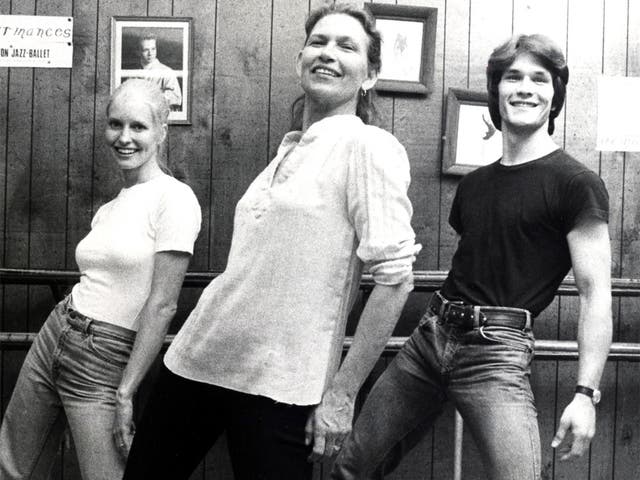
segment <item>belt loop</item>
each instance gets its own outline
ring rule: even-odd
[[[474,312],[473,319],[473,325],[474,329],[479,327],[482,326],[480,320],[480,316],[482,315],[480,310],[480,306],[475,305],[477,306],[473,306],[473,314]]]
[[[440,301],[440,305],[438,315],[440,319],[444,319],[445,309],[446,311],[446,306],[449,302],[448,300],[441,295],[440,290],[439,290],[435,292]]]

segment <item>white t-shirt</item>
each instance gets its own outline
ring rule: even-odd
[[[116,198],[101,207],[94,216],[89,234],[79,242],[76,248],[76,261],[81,272],[80,282],[72,288],[73,307],[86,316],[136,331],[138,327],[138,315],[150,293],[154,264],[154,253],[162,251],[178,251],[192,253],[194,243],[200,230],[201,216],[200,206],[192,190],[185,184],[167,175],[163,174],[149,181],[122,189]]]

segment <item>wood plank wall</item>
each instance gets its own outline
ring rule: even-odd
[[[74,69],[0,69],[0,251],[2,267],[76,268],[73,254],[76,243],[86,234],[93,212],[120,189],[119,172],[109,159],[102,141],[103,117],[109,91],[110,23],[112,15],[193,17],[195,34],[193,79],[192,126],[171,126],[167,150],[167,162],[192,186],[203,208],[203,226],[192,264],[192,270],[224,269],[230,239],[234,205],[251,180],[269,162],[288,126],[290,102],[300,93],[294,70],[294,58],[304,38],[302,24],[309,10],[324,0],[0,0],[0,14],[57,15],[74,16]],[[555,140],[603,177],[610,191],[613,276],[640,277],[640,153],[600,153],[595,150],[596,80],[598,74],[640,76],[640,0],[390,0],[385,2],[438,8],[434,92],[426,97],[384,95],[379,98],[380,125],[394,133],[406,147],[412,164],[411,198],[415,211],[413,226],[424,249],[415,266],[419,269],[448,269],[456,239],[446,220],[458,179],[441,175],[442,110],[448,87],[484,90],[484,64],[493,47],[513,33],[542,32],[556,40],[566,52],[571,73],[565,110],[557,121]],[[536,361],[531,379],[537,399],[543,446],[543,479],[640,479],[640,366],[636,363],[609,363],[605,371],[596,439],[587,458],[568,464],[560,463],[549,446],[561,410],[570,398],[576,372],[575,362]],[[452,410],[448,410],[424,439],[389,478],[442,480],[452,474]],[[41,287],[6,286],[0,295],[1,331],[37,331],[53,303],[49,291]],[[576,334],[576,298],[557,298],[536,322],[537,338],[574,339]],[[614,301],[615,341],[640,342],[639,300],[621,299]],[[3,351],[0,358],[0,402],[4,411],[25,352]],[[192,478],[231,479],[232,475],[222,439]],[[483,479],[480,460],[472,441],[465,436],[464,479]],[[425,299],[413,294],[396,334],[408,334],[415,324]],[[73,455],[62,453],[53,478],[80,479]],[[181,319],[197,297],[198,291],[183,292]],[[317,467],[317,478],[327,478],[327,466]],[[375,372],[385,368],[382,359]]]

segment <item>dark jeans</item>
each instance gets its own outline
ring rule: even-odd
[[[304,444],[304,428],[312,406],[298,406],[280,403],[265,397],[251,395],[183,378],[172,373],[163,365],[159,378],[139,423],[127,464],[124,479],[136,480],[147,479],[187,479],[222,433],[226,432],[235,480],[256,480],[311,479],[313,465],[306,460],[312,449]]]
[[[370,393],[356,422],[352,433],[340,452],[331,475],[332,479],[349,480],[374,478],[373,471],[390,452],[401,443],[411,444],[418,434],[426,432],[441,411],[445,401],[451,400],[461,414],[480,451],[489,480],[538,480],[540,476],[540,444],[536,411],[529,381],[530,365],[533,355],[534,338],[531,332],[507,327],[488,327],[466,330],[439,322],[438,317],[428,313],[394,360],[378,380]]]

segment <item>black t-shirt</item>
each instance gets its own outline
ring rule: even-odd
[[[539,159],[515,166],[503,166],[498,162],[482,167],[467,175],[459,184],[449,218],[449,223],[461,237],[449,274],[442,288],[444,297],[476,305],[489,305],[525,308],[537,315],[553,300],[556,290],[572,266],[566,235],[582,220],[589,217],[608,221],[608,193],[601,178],[563,151],[557,150]]]

